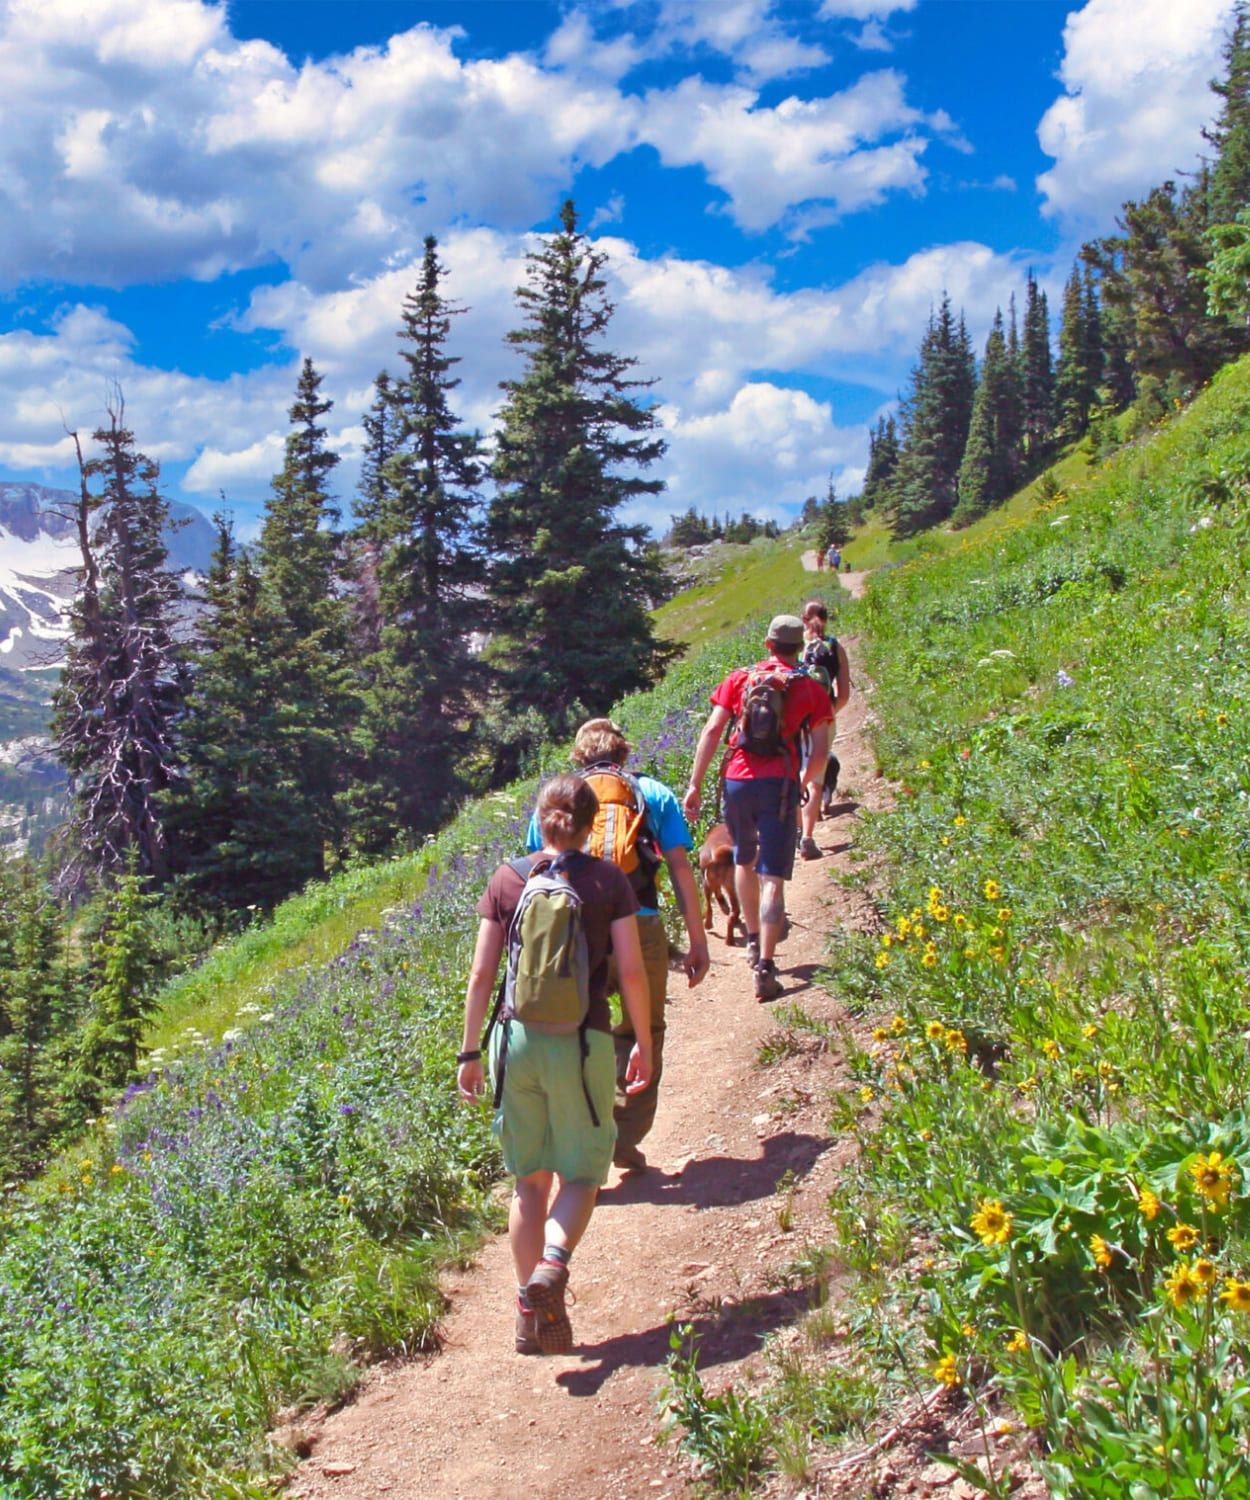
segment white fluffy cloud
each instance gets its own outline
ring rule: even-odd
[[[1234,5],[1229,0],[1092,0],[1067,17],[1060,77],[1064,90],[1043,116],[1038,129],[1039,142],[1056,164],[1037,179],[1047,213],[1058,217],[1078,233],[1108,228],[1119,204],[1194,166],[1202,147],[1201,128],[1213,117],[1217,101],[1206,85],[1221,72],[1221,46]]]
[[[692,505],[702,512],[726,510],[784,519],[810,494],[823,494],[831,472],[842,477],[845,489],[859,483],[867,455],[867,435],[865,426],[837,427],[829,403],[819,402],[800,390],[788,389],[769,382],[751,382],[740,387],[726,407],[690,417],[671,404],[659,412],[670,447],[667,459],[669,488],[663,503],[664,514],[680,513]]]
[[[898,74],[877,71],[838,93],[762,106],[752,84],[826,60],[822,49],[800,42],[773,17],[771,0],[665,0],[651,37],[598,41],[582,11],[568,14],[544,53],[462,60],[455,52],[460,33],[421,24],[376,46],[297,66],[266,41],[234,39],[224,8],[187,0],[10,0],[0,18],[0,288],[34,278],[120,286],[285,262],[303,284],[325,291],[409,261],[429,227],[484,223],[515,232],[541,219],[576,173],[649,143],[669,165],[702,167],[739,225],[759,231],[812,202],[836,216],[878,203],[889,193],[922,189],[925,141],[950,123],[908,106]],[[715,84],[694,76],[675,88],[632,94],[618,80],[651,48],[672,48],[677,37],[730,54],[747,83]]]
[[[891,69],[867,74],[841,93],[811,101],[791,96],[774,107],[761,107],[753,90],[713,86],[698,78],[687,79],[674,89],[649,95],[639,134],[654,144],[666,166],[702,165],[711,181],[727,193],[733,218],[746,230],[763,230],[800,205],[820,201],[838,215],[880,203],[890,191],[921,192],[926,174],[919,160],[929,142],[924,130],[950,128],[946,116],[926,117],[905,102],[903,77]]]

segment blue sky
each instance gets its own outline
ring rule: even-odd
[[[0,0],[0,477],[67,482],[66,427],[95,426],[112,383],[121,383],[140,446],[161,460],[169,493],[211,512],[222,496],[249,531],[280,457],[297,362],[307,353],[325,373],[341,496],[349,501],[373,375],[393,360],[397,317],[426,233],[439,235],[451,293],[471,309],[455,326],[462,418],[488,434],[515,357],[503,344],[526,251],[569,194],[611,258],[617,347],[640,358],[668,434],[667,495],[637,513],[656,524],[687,505],[784,517],[832,476],[844,494],[858,486],[869,427],[902,387],[929,307],[947,289],[978,339],[1031,265],[1056,294],[1082,238],[1111,229],[1120,202],[1197,161],[1230,0],[1089,0],[1082,6],[1039,0],[446,0],[340,3],[336,0]]]

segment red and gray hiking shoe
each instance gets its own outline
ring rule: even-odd
[[[773,961],[761,960],[755,970],[754,981],[755,996],[758,1002],[766,1002],[776,999],[783,993]]]
[[[570,1352],[573,1346],[572,1328],[565,1305],[565,1294],[569,1278],[568,1267],[553,1261],[541,1260],[526,1286],[526,1296],[534,1312],[537,1343],[543,1354],[564,1354]]]
[[[516,1305],[515,1328],[515,1350],[518,1355],[537,1355],[542,1352],[537,1336],[537,1318],[533,1309],[523,1305],[518,1297]]]

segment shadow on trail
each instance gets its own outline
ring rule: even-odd
[[[817,975],[825,971],[828,966],[818,963],[807,963],[788,968],[783,966],[777,973],[783,987],[782,993],[776,1001],[768,1002],[771,1008],[789,1001],[797,995],[812,988]]]
[[[689,1326],[698,1342],[698,1365],[701,1370],[723,1363],[736,1361],[758,1351],[766,1335],[794,1321],[816,1303],[823,1290],[814,1284],[788,1291],[765,1294],[728,1307],[676,1320],[681,1327]],[[627,1366],[659,1367],[669,1358],[674,1324],[666,1322],[651,1328],[579,1346],[577,1352],[585,1363],[581,1368],[563,1371],[555,1379],[571,1396],[593,1396],[616,1371]]]
[[[616,1206],[646,1203],[703,1209],[735,1206],[772,1195],[785,1172],[803,1176],[832,1144],[830,1138],[785,1131],[765,1141],[763,1154],[758,1160],[716,1156],[692,1160],[679,1173],[666,1173],[657,1169],[622,1178],[617,1184],[600,1191],[599,1202]]]

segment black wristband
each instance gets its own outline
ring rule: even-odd
[[[482,1053],[480,1049],[458,1052],[456,1059],[457,1065],[461,1065],[481,1059]]]

